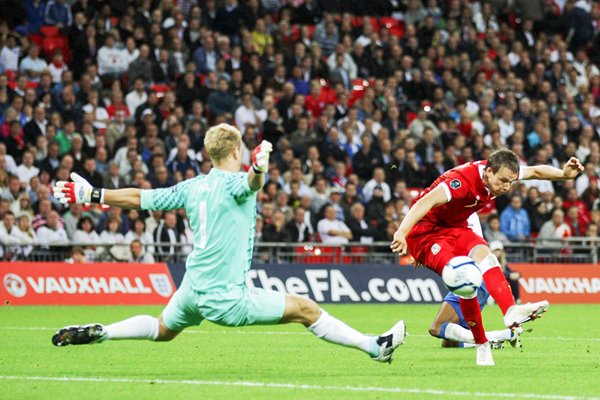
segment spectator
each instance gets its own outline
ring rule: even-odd
[[[240,130],[243,135],[248,125],[255,126],[259,126],[262,124],[262,120],[258,114],[258,110],[256,110],[253,104],[251,95],[248,93],[242,94],[242,103],[235,111],[234,117],[235,117],[236,124]]]
[[[88,95],[88,103],[82,108],[85,113],[91,114],[93,121],[93,127],[103,132],[106,130],[110,117],[106,109],[100,105],[99,92],[92,90]]]
[[[316,27],[314,33],[314,39],[319,45],[323,52],[324,56],[328,56],[334,51],[336,46],[339,41],[339,34],[338,29],[336,26],[332,15],[328,13],[324,18]]]
[[[125,100],[130,113],[130,115],[136,115],[137,110],[140,105],[145,103],[148,99],[147,93],[144,90],[144,80],[141,78],[135,77],[134,81],[133,90],[126,95]],[[136,71],[140,71],[139,70],[136,66]],[[151,71],[149,75],[151,77]],[[150,79],[147,79],[148,82]]]
[[[231,115],[234,111],[235,103],[235,99],[232,94],[228,92],[229,88],[229,85],[226,79],[222,78],[218,82],[218,90],[213,91],[209,96],[207,102],[207,107],[210,113],[215,117],[223,115],[227,117]]]
[[[336,209],[331,205],[326,205],[324,212],[324,218],[319,221],[317,226],[317,230],[321,238],[321,241],[326,244],[346,244],[354,238],[351,231],[345,223],[337,219],[336,218]]]
[[[46,223],[37,230],[38,243],[42,245],[67,245],[69,242],[69,238],[59,219],[59,214],[55,211],[50,211],[47,215]]]
[[[391,198],[391,190],[389,186],[385,181],[385,173],[383,168],[377,167],[373,172],[373,177],[364,185],[362,193],[365,201],[369,202],[373,196],[373,192],[377,186],[377,188],[383,191],[383,201],[388,202]]]
[[[193,54],[193,59],[196,66],[196,74],[206,74],[210,72],[215,71],[216,67],[216,63],[218,58],[218,54],[215,50],[213,37],[209,35],[204,40],[203,46],[198,47]]]
[[[76,246],[71,249],[69,258],[65,259],[65,263],[74,264],[79,264],[88,263],[84,249],[78,246]]]
[[[551,219],[545,222],[542,226],[539,232],[538,238],[542,243],[544,239],[560,239],[572,236],[571,228],[565,223],[564,211],[561,209],[554,209],[551,215]]]
[[[73,204],[69,204],[67,212],[63,214],[64,227],[67,233],[68,237],[72,239],[75,232],[76,232],[77,226],[79,221],[83,215],[83,205],[74,203]]]
[[[105,243],[100,239],[100,235],[94,230],[94,224],[92,218],[86,215],[82,215],[77,224],[77,228],[73,234],[72,238],[72,242],[81,245],[90,245],[92,246],[101,243]]]
[[[359,203],[354,203],[350,209],[350,216],[347,222],[347,226],[351,231],[353,240],[364,244],[368,244],[379,239],[380,235],[377,229],[370,225],[365,219],[365,209],[363,205]]]
[[[28,52],[28,56],[22,59],[19,66],[19,72],[25,75],[29,80],[34,82],[38,82],[41,74],[48,69],[48,65],[45,60],[41,59],[39,56],[39,48],[35,43],[29,47]]]
[[[522,201],[519,195],[514,194],[511,198],[510,204],[500,215],[500,224],[501,230],[511,241],[520,242],[528,240],[530,233],[530,222],[528,214],[522,207]]]
[[[16,215],[14,216],[20,216],[24,215],[28,216],[29,220],[33,219],[34,214],[31,202],[30,196],[27,192],[23,192],[18,196],[17,201],[13,202],[10,207],[11,211]]]
[[[46,135],[46,127],[48,123],[46,116],[46,112],[45,108],[41,106],[37,106],[34,110],[32,119],[24,125],[24,132],[26,143],[33,144],[37,143],[38,137]]]
[[[22,164],[17,167],[17,174],[22,187],[27,187],[31,178],[38,175],[40,171],[37,167],[34,166],[34,156],[30,151],[26,151],[23,155],[23,160]]]
[[[99,239],[100,243],[105,244],[120,244],[125,243],[125,239],[123,235],[120,231],[120,229],[122,222],[118,217],[114,216],[110,216],[106,221],[106,226],[104,230],[100,233]]]
[[[127,262],[141,263],[152,264],[154,263],[154,259],[153,255],[144,251],[144,247],[140,240],[134,239],[130,244],[130,251],[131,255]]]
[[[55,84],[62,82],[62,77],[64,72],[69,70],[69,66],[65,63],[63,55],[61,50],[55,50],[54,55],[51,62],[48,67],[48,70],[52,78],[52,82]]]
[[[171,57],[168,50],[164,49],[160,49],[158,60],[154,64],[152,70],[152,75],[153,81],[158,83],[165,84],[169,84],[175,81],[177,71],[177,67],[174,60]]]
[[[586,229],[588,224],[589,224],[589,220],[586,221],[585,217],[581,215],[577,206],[574,205],[567,208],[567,211],[565,221],[569,227],[571,231],[572,235],[578,237],[585,236]]]
[[[498,241],[502,243],[509,243],[509,240],[505,233],[501,231],[500,226],[500,217],[496,214],[492,214],[488,219],[483,231],[484,237],[489,243],[494,241]]]
[[[178,254],[180,248],[175,245],[186,243],[183,233],[177,226],[177,218],[175,212],[169,211],[164,213],[164,220],[162,220],[153,232],[153,238],[155,243],[160,243],[164,245],[157,246],[156,250],[158,255],[162,257],[173,257],[177,252]]]
[[[303,206],[299,206],[294,209],[294,214],[293,219],[288,222],[286,226],[287,233],[291,242],[301,243],[310,242],[312,241],[312,236],[310,232],[309,227],[305,222],[306,214],[306,210]]]
[[[126,185],[124,178],[119,174],[119,165],[114,161],[109,164],[108,170],[108,174],[104,176],[103,181],[102,187],[109,189],[120,189],[125,187]]]
[[[53,25],[59,28],[63,28],[70,27],[73,20],[71,10],[71,6],[67,4],[65,0],[49,0],[46,6],[45,10],[44,21],[46,25]]]
[[[20,245],[33,243],[33,239],[19,229],[16,225],[15,215],[10,211],[6,211],[2,218],[2,222],[0,225],[0,242],[3,246],[0,246],[0,259],[7,261],[13,261],[18,255],[23,253],[23,249]]]
[[[9,33],[6,38],[4,45],[0,50],[0,62],[4,67],[5,70],[12,71],[19,71],[18,64],[21,53],[21,47],[17,45],[19,38],[14,34]]]
[[[109,33],[104,40],[104,44],[98,51],[97,57],[98,61],[98,72],[101,78],[105,81],[111,82],[116,79],[120,79],[121,74],[125,73],[128,67],[126,53],[115,45],[115,36]]]
[[[19,177],[15,175],[8,175],[8,185],[4,187],[0,188],[0,198],[8,200],[9,204],[16,201],[19,197],[23,191]]]
[[[37,244],[38,240],[36,235],[31,226],[31,220],[28,214],[20,214],[17,219],[17,226],[19,230],[18,235],[21,241],[21,244],[26,244],[30,246],[21,246],[21,254],[26,257],[32,252],[33,248],[31,245]]]
[[[145,221],[142,219],[136,219],[134,222],[131,230],[129,230],[125,236],[125,242],[130,243],[136,240],[141,242],[144,246],[144,250],[148,253],[153,254],[155,250],[153,244],[152,234],[147,231]]]
[[[279,210],[275,210],[273,214],[271,223],[265,223],[265,224],[262,230],[262,242],[277,242],[279,243],[291,241],[291,237],[288,230],[286,228],[286,224],[285,217],[284,213]]]
[[[43,25],[45,13],[46,3],[41,0],[32,0],[27,2],[25,6],[26,15],[26,19],[27,25],[24,27],[28,34],[37,34],[40,30],[41,26]]]

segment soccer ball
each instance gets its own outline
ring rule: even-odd
[[[474,260],[469,257],[463,256],[459,256],[451,259],[442,271],[442,279],[447,288],[459,297],[472,298],[477,292],[478,288],[482,285],[483,279],[481,272]]]

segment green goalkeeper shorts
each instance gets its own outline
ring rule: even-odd
[[[217,324],[227,326],[270,325],[277,324],[282,318],[285,308],[285,295],[280,292],[258,288],[236,287],[228,292],[199,293],[192,289],[186,275],[179,288],[172,297],[162,314],[165,325],[172,331],[180,331],[188,327],[198,325],[205,319]]]

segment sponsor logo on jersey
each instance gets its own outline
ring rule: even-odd
[[[439,244],[435,243],[434,243],[431,248],[432,253],[435,255],[437,255],[441,249],[441,246]]]
[[[461,187],[461,181],[457,179],[455,179],[451,181],[449,185],[452,189],[457,189]]]

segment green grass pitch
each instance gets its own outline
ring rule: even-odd
[[[109,342],[97,345],[57,348],[51,345],[50,338],[56,329],[65,325],[94,322],[108,323],[141,313],[157,315],[161,307],[19,307],[5,306],[0,308],[0,399],[54,399],[77,398],[102,399],[310,399],[453,399],[457,398],[516,399],[578,399],[600,397],[600,305],[553,305],[543,319],[525,325],[533,332],[523,334],[523,349],[506,348],[494,351],[496,367],[475,367],[475,349],[441,349],[439,341],[428,336],[427,329],[437,310],[437,306],[410,305],[325,305],[325,309],[361,331],[380,334],[401,318],[407,322],[409,335],[404,346],[398,349],[391,365],[372,362],[362,352],[328,344],[314,337],[299,325],[226,328],[207,323],[189,330],[170,343],[153,343],[145,341]],[[501,328],[500,313],[496,307],[488,307],[483,317],[488,329]]]

